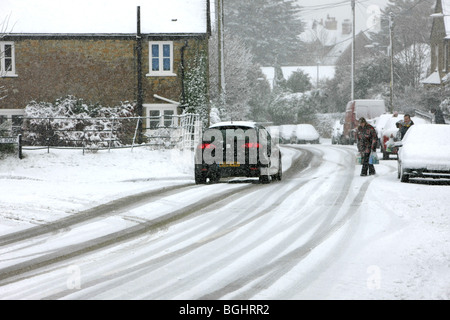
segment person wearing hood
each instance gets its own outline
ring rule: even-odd
[[[369,171],[369,175],[375,175],[376,173],[374,165],[369,163],[370,154],[372,151],[376,152],[377,141],[378,139],[376,131],[373,126],[368,123],[364,117],[359,119],[359,125],[357,129],[357,144],[358,150],[361,155],[361,161],[362,165],[361,176],[367,176],[367,171]]]

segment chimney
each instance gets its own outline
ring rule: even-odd
[[[328,15],[327,14],[327,18],[325,22],[325,28],[328,30],[337,30],[337,22],[335,17],[331,17]]]
[[[345,19],[342,24],[342,34],[344,35],[348,35],[352,33],[352,21],[351,23],[350,19]]]

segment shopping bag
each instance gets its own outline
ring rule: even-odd
[[[395,145],[395,141],[394,141],[393,137],[390,137],[390,138],[386,144],[386,151],[390,153],[393,149]]]
[[[369,160],[369,164],[379,164],[379,160],[378,157],[377,152],[373,151],[370,153]]]
[[[356,156],[356,164],[362,164],[362,158],[361,153],[357,153]]]

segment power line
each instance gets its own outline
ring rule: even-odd
[[[334,3],[318,5],[304,6],[300,5],[300,12],[307,13],[309,13],[321,11],[326,9],[330,9],[343,6],[346,6],[350,4],[350,0],[347,0],[343,1]],[[367,2],[372,0],[360,0],[359,3],[362,3]]]

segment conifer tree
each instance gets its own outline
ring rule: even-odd
[[[255,57],[255,61],[266,66],[274,65],[277,60],[281,65],[296,64],[302,59],[301,43],[297,36],[302,33],[303,27],[298,15],[299,9],[296,1],[290,0],[254,0],[250,1],[234,0],[224,1],[225,17],[225,30],[242,39],[251,50]]]

